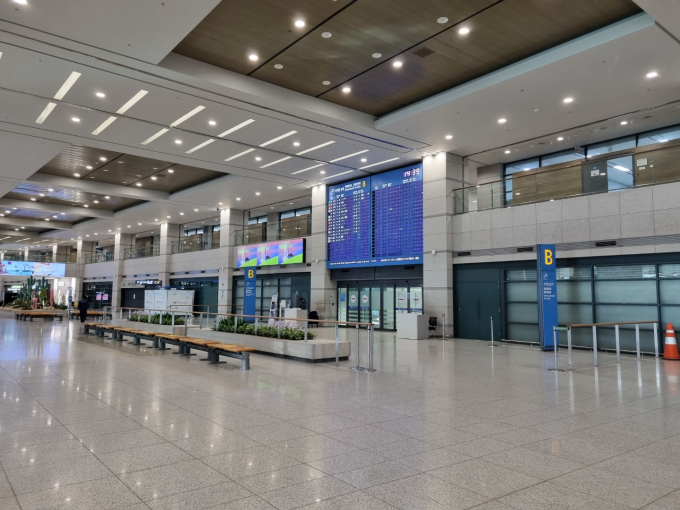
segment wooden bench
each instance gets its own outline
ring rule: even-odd
[[[178,347],[178,352],[172,354],[183,354],[184,348],[179,335],[168,334],[162,333],[156,333],[153,348],[160,350],[170,350],[165,345],[169,343]]]
[[[28,319],[31,323],[35,317],[42,318],[45,320],[53,320],[56,318],[63,321],[63,314],[47,311],[23,311],[17,313],[15,317],[18,320],[22,320],[26,321]]]
[[[250,370],[250,362],[249,353],[257,350],[254,348],[231,344],[216,342],[212,343],[208,344],[209,350],[210,363],[213,364],[224,363],[219,361],[219,356],[225,356],[241,360],[241,370]]]
[[[152,331],[141,330],[128,328],[118,328],[116,329],[119,339],[124,340],[124,336],[130,336],[133,340],[132,345],[142,345],[141,340],[149,340],[153,342],[156,335],[156,333]]]

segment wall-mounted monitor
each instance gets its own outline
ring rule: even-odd
[[[328,199],[327,268],[339,268],[423,264],[423,174],[422,163],[334,186],[328,188]]]
[[[6,261],[0,261],[0,275],[24,276],[49,277],[65,277],[65,269],[66,265],[62,263],[36,262]]]
[[[250,245],[246,245],[238,247],[237,258],[237,267],[257,267],[276,266],[303,263],[305,262],[305,238],[297,238],[295,239],[268,242]]]

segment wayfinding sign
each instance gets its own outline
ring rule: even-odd
[[[537,274],[538,296],[538,312],[539,334],[540,345],[542,349],[549,351],[554,349],[554,344],[553,327],[558,327],[558,312],[556,278],[556,268],[555,245],[547,244],[539,244],[537,247]]]

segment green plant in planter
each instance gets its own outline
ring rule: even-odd
[[[234,332],[234,317],[227,317],[218,321],[217,327],[217,331],[228,332]],[[216,328],[213,326],[213,331]]]

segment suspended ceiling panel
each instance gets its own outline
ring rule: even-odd
[[[631,0],[571,0],[567,2],[538,0],[425,0],[414,2],[410,0],[335,2],[290,2],[225,0],[173,50],[179,54],[374,115],[382,115],[521,60],[640,12],[640,8]],[[295,20],[305,20],[303,29],[295,26]],[[402,62],[401,68],[392,67],[395,60]],[[346,85],[351,88],[350,94],[341,91]],[[468,29],[470,33],[460,34],[461,27]],[[251,54],[258,55],[258,60],[249,60]]]

